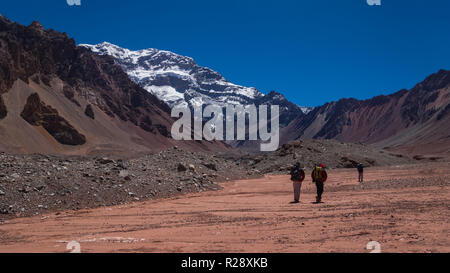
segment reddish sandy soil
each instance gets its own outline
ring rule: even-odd
[[[74,240],[80,242],[81,252],[369,252],[365,248],[369,241],[380,242],[382,252],[450,252],[449,227],[450,198],[449,191],[450,163],[441,163],[422,166],[402,166],[366,169],[366,183],[362,186],[358,184],[354,170],[330,170],[324,196],[324,204],[311,204],[315,196],[313,184],[308,180],[303,183],[302,200],[300,204],[290,204],[292,186],[287,176],[267,176],[261,179],[238,181],[223,183],[223,190],[187,195],[170,199],[142,202],[120,206],[77,211],[72,211],[29,218],[22,218],[9,220],[0,225],[0,252],[66,252],[67,242]]]

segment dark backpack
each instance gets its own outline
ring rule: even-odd
[[[363,164],[359,164],[357,165],[357,169],[359,172],[363,172],[364,166]]]
[[[291,180],[294,181],[299,181],[299,182],[303,181],[305,177],[305,173],[304,172],[301,168],[297,167],[294,167],[291,171]]]

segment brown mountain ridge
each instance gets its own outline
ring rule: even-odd
[[[120,154],[132,154],[164,149],[176,145],[189,147],[195,150],[219,150],[228,149],[225,144],[214,142],[175,142],[170,136],[170,130],[173,120],[170,116],[170,109],[166,104],[130,80],[120,67],[116,65],[111,57],[97,55],[85,48],[76,46],[75,41],[63,33],[49,29],[45,30],[40,23],[34,22],[29,26],[22,26],[0,15],[0,138],[0,150],[21,153],[80,154],[97,154],[101,153]]]
[[[340,141],[372,144],[378,147],[387,148],[412,154],[445,155],[450,155],[450,71],[441,70],[431,75],[410,90],[403,89],[393,94],[385,96],[379,96],[366,100],[359,100],[351,98],[329,103],[316,108],[308,114],[293,121],[282,131],[282,143],[295,139],[335,139]]]

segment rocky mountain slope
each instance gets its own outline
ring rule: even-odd
[[[34,22],[29,26],[21,26],[0,15],[0,135],[2,139],[0,149],[4,151],[29,153],[33,152],[46,153],[85,154],[108,153],[132,153],[150,151],[169,147],[175,145],[174,141],[170,137],[170,129],[173,122],[167,105],[132,81],[128,77],[110,56],[100,56],[83,47],[76,46],[75,41],[65,34],[50,29],[45,30],[40,23]],[[190,142],[176,144],[190,146],[194,149],[226,149],[222,143]]]
[[[343,99],[323,105],[314,109],[309,113],[294,120],[282,131],[283,143],[293,139],[306,139],[310,138],[323,139],[335,139],[347,142],[360,142],[368,144],[373,144],[378,147],[387,147],[393,150],[416,154],[450,154],[450,71],[441,70],[430,76],[410,90],[401,90],[391,95],[385,96],[379,96],[363,101],[352,99]]]

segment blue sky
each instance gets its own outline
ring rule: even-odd
[[[253,0],[211,0],[119,1],[81,0],[81,6],[68,6],[65,0],[37,1],[2,1],[0,13],[12,20],[27,25],[34,20],[40,21],[44,27],[66,32],[79,43],[96,43],[107,41],[129,49],[157,48],[192,57],[200,65],[212,68],[234,83],[258,88],[263,93],[273,90],[283,93],[288,99],[300,105],[315,106],[344,97],[364,99],[381,94],[389,94],[403,88],[409,88],[440,68],[450,69],[450,0],[381,0],[382,6],[368,6],[365,0],[279,0],[275,1]]]

